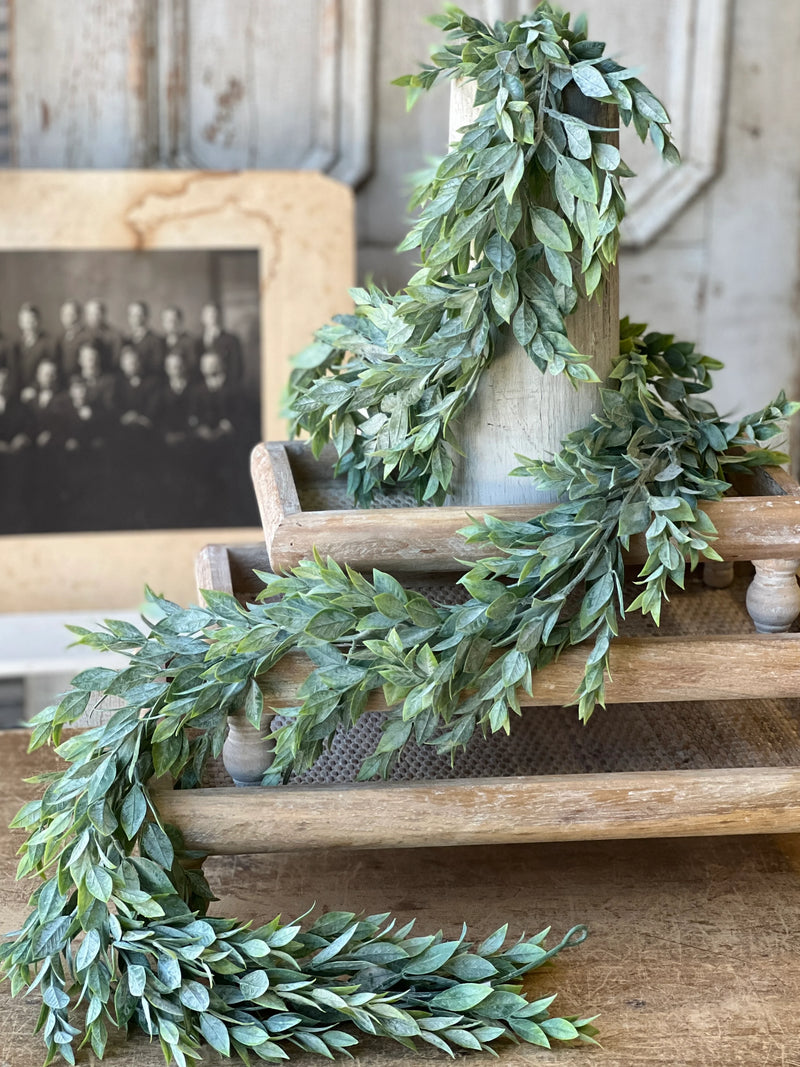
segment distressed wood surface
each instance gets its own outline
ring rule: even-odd
[[[599,386],[583,383],[576,386],[564,375],[541,374],[507,327],[494,359],[483,373],[474,394],[454,429],[462,454],[453,455],[454,471],[447,502],[454,505],[488,504],[505,505],[556,500],[555,493],[538,488],[533,478],[508,478],[509,472],[518,465],[517,454],[546,458],[558,451],[567,434],[589,423],[599,404]],[[600,300],[581,297],[567,321],[567,335],[577,351],[591,357],[591,366],[602,382],[609,374],[613,357],[619,353],[619,270],[616,265],[609,268]],[[450,142],[457,140],[458,131],[479,113],[472,105],[476,83],[461,81],[451,84]],[[574,93],[564,104],[572,113],[597,126],[609,126],[617,119],[611,108]],[[611,143],[619,143],[616,133],[606,136]]]
[[[642,703],[701,700],[732,700],[762,697],[786,698],[800,696],[800,634],[773,633],[769,634],[679,637],[615,638],[610,651],[610,679],[605,686],[608,703]],[[567,648],[556,661],[536,672],[532,695],[519,688],[517,694],[521,707],[531,708],[573,704],[590,648],[584,645]],[[278,708],[296,706],[296,690],[312,668],[304,652],[290,653],[258,680],[268,706]],[[380,690],[373,693],[367,706],[370,711],[386,710]]]
[[[512,522],[524,522],[548,510],[550,504],[474,505],[403,509],[401,522],[396,508],[303,511],[297,491],[307,484],[323,490],[332,473],[325,464],[309,465],[305,456],[301,470],[297,446],[272,442],[255,446],[250,471],[260,511],[271,567],[276,571],[287,571],[312,555],[313,549],[359,569],[388,568],[399,573],[416,573],[420,568],[445,573],[462,573],[473,561],[498,551],[485,543],[466,544],[457,531],[488,514]],[[772,468],[742,482],[742,491],[751,495],[704,503],[704,508],[720,535],[714,547],[728,562],[792,558],[800,545],[800,487],[781,468]],[[640,564],[648,557],[643,535],[633,537],[627,561]],[[774,494],[760,498],[758,492]]]
[[[218,544],[210,544],[203,547],[198,554],[195,563],[195,573],[198,596],[202,594],[202,590],[212,590],[229,593],[234,591],[232,582],[230,561],[227,546]]]
[[[363,571],[376,567],[412,573],[422,567],[444,572],[462,573],[470,563],[488,555],[500,555],[501,551],[487,542],[465,543],[458,531],[487,515],[512,522],[525,522],[545,512],[550,505],[509,505],[429,508],[387,509],[290,513],[278,526],[266,526],[271,565],[277,571],[290,569],[311,556],[313,549]],[[729,498],[721,501],[702,505],[720,535],[713,547],[729,562],[789,558],[800,548],[800,498]],[[643,563],[648,556],[643,536],[635,536],[625,559],[631,563]]]
[[[560,957],[553,968],[532,976],[526,987],[532,996],[558,992],[556,1007],[566,1014],[598,1013],[603,1051],[523,1049],[512,1045],[502,1048],[502,1063],[510,1067],[552,1067],[584,1060],[606,1067],[749,1067],[800,1063],[800,1040],[793,1022],[800,990],[800,842],[795,835],[779,836],[487,846],[438,849],[298,853],[210,858],[204,868],[219,899],[211,912],[261,922],[280,912],[288,919],[310,907],[375,912],[393,910],[403,922],[417,916],[419,934],[441,929],[456,937],[464,920],[475,937],[484,937],[507,920],[511,936],[553,925],[553,939],[578,922],[588,922],[591,935],[584,945]],[[27,733],[17,731],[0,733],[0,929],[19,928],[34,884],[13,882],[14,854],[23,836],[4,829],[20,806],[37,794],[22,778],[60,765],[50,750],[26,756]],[[33,1031],[40,1004],[37,995],[12,1002],[5,984],[0,985],[0,1063],[13,1067],[40,1067],[44,1055]],[[111,1067],[155,1067],[164,1063],[160,1048],[139,1035],[126,1042],[113,1031],[105,1062]],[[359,1054],[361,1067],[402,1067],[438,1061],[432,1055],[371,1043]],[[308,1067],[318,1061],[302,1053],[296,1063]]]
[[[164,819],[182,828],[188,847],[225,855],[291,851],[321,848],[403,848],[490,844],[800,832],[800,768],[738,768],[706,771],[660,771],[317,786],[288,786],[266,789],[215,788],[157,793],[157,804]]]

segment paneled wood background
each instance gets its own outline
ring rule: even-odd
[[[397,287],[407,278],[412,262],[392,253],[403,232],[408,173],[446,150],[448,91],[434,92],[407,115],[402,91],[388,83],[425,57],[438,32],[424,22],[438,0],[90,0],[0,0],[0,160],[19,167],[308,167],[322,169],[358,190],[360,271]],[[645,79],[664,97],[686,162],[672,173],[625,134],[626,155],[641,177],[632,185],[622,266],[622,309],[634,317],[693,340],[729,364],[718,383],[717,398],[722,408],[748,409],[766,402],[782,384],[793,389],[797,376],[800,189],[800,4],[766,0],[755,6],[745,0],[583,0],[595,36],[605,38],[621,60],[643,65]],[[532,5],[512,0],[465,0],[465,5],[484,17],[509,17]]]

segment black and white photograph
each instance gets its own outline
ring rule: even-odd
[[[259,255],[257,250],[197,249],[141,251],[4,251],[0,253],[0,485],[3,491],[0,534],[14,534],[257,526],[258,515],[249,480],[248,455],[261,436],[260,384]]]

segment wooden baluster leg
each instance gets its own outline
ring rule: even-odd
[[[729,587],[732,583],[734,579],[734,563],[729,561],[706,561],[703,565],[703,582],[707,587],[720,589]]]
[[[747,591],[746,600],[747,609],[755,625],[756,630],[761,633],[786,632],[800,613],[800,589],[797,582],[796,573],[800,559],[786,560],[754,560],[755,576]]]
[[[270,717],[264,716],[260,729],[254,728],[242,711],[228,717],[229,732],[222,753],[224,766],[236,785],[240,787],[261,785],[262,776],[273,761],[273,747],[267,739],[272,730]]]

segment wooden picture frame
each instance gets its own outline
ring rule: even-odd
[[[259,253],[262,436],[265,440],[285,438],[285,424],[279,414],[280,399],[288,374],[289,357],[308,343],[312,333],[333,314],[347,309],[347,290],[354,282],[353,196],[348,186],[313,172],[275,171],[224,173],[193,171],[8,171],[0,177],[0,252],[61,250],[256,249]],[[197,552],[207,542],[247,543],[261,536],[256,528],[143,530],[126,532],[0,535],[0,611],[9,612],[132,608],[142,601],[144,583],[180,603],[195,599],[193,567]]]

